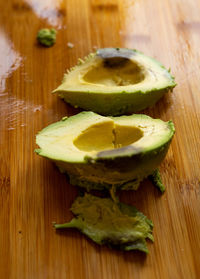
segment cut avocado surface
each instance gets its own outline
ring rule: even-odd
[[[54,225],[56,229],[75,228],[79,230],[99,245],[105,244],[119,249],[128,251],[131,250],[139,250],[148,253],[148,249],[146,243],[146,239],[149,239],[153,241],[153,237],[152,233],[153,225],[152,221],[145,216],[134,207],[123,203],[115,203],[111,198],[100,198],[86,193],[83,197],[78,197],[72,205],[71,210],[76,217],[72,219],[69,223],[61,224],[56,224]]]
[[[52,93],[56,93],[67,102],[74,106],[89,110],[105,115],[119,115],[139,111],[151,106],[155,103],[162,97],[164,93],[172,89],[176,85],[174,78],[166,68],[153,58],[147,56],[136,50],[117,48],[105,48],[97,50],[97,52],[91,54],[83,60],[80,59],[78,65],[73,68],[65,75],[62,84]]]
[[[37,134],[36,141],[40,148],[36,150],[38,154],[54,161],[61,171],[65,172],[69,175],[71,184],[82,186],[88,190],[93,189],[101,189],[114,187],[127,190],[132,189],[137,189],[141,180],[154,172],[166,155],[168,148],[174,133],[174,126],[171,121],[167,122],[144,115],[138,114],[128,116],[110,117],[105,117],[92,112],[82,112],[77,115],[65,118],[58,122],[50,125]]]

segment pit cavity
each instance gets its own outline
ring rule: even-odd
[[[83,76],[83,80],[88,83],[97,84],[107,86],[125,86],[132,85],[136,84],[140,82],[145,79],[143,68],[135,62],[131,60],[125,58],[121,58],[113,57],[115,58],[111,58],[103,60],[102,62],[95,66],[92,66],[87,73]]]
[[[79,135],[73,142],[76,147],[80,150],[86,152],[92,152],[96,151],[97,152],[112,149],[124,147],[129,145],[139,140],[143,135],[143,131],[136,127],[132,126],[115,125],[111,122],[106,123],[102,123],[93,125],[88,128]]]

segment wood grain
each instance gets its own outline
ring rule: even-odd
[[[6,1],[0,0],[0,112],[0,234],[0,278],[19,279],[63,279],[67,278],[74,279],[117,279],[121,278],[132,279],[156,278],[169,279],[200,279],[200,170],[200,109],[199,86],[200,55],[199,51],[200,39],[200,2],[196,0],[151,0],[147,1],[143,0],[68,0],[64,1],[48,0],[14,0]],[[49,93],[61,82],[66,69],[76,64],[78,58],[86,55],[97,47],[107,47],[111,46],[136,48],[160,60],[166,67],[171,68],[178,84],[174,91],[166,96],[154,107],[145,111],[148,115],[166,120],[172,119],[176,127],[176,133],[167,156],[161,167],[162,176],[168,190],[161,196],[149,181],[144,181],[137,192],[121,193],[121,200],[134,205],[152,219],[155,225],[154,232],[155,244],[148,243],[150,253],[148,257],[138,252],[125,253],[97,246],[75,231],[60,232],[56,233],[52,226],[52,221],[63,222],[71,219],[70,206],[77,193],[77,189],[69,185],[65,176],[59,173],[52,163],[36,155],[33,151],[35,147],[35,134],[48,124],[56,121],[66,115],[71,115],[79,112]],[[40,47],[36,41],[37,31],[43,27],[55,27],[58,31],[56,44],[51,48]],[[74,48],[67,48],[67,42],[74,43]]]

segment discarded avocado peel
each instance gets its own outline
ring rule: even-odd
[[[54,161],[59,168],[61,172],[65,172],[69,175],[71,184],[77,185],[86,188],[87,190],[96,189],[101,190],[105,188],[109,189],[113,187],[125,190],[137,189],[141,181],[155,171],[165,156],[175,131],[172,121],[165,122],[158,119],[153,119],[149,116],[138,114],[128,116],[112,117],[105,117],[92,112],[82,112],[74,116],[66,118],[43,129],[37,136],[36,141],[40,148],[36,150],[38,154]]]
[[[83,197],[78,197],[74,202],[71,208],[71,210],[76,217],[72,219],[69,223],[61,224],[54,224],[55,229],[70,228],[76,228],[95,242],[100,245],[105,244],[119,249],[128,251],[131,250],[139,250],[148,253],[146,242],[146,238],[153,241],[153,237],[152,233],[153,225],[152,221],[145,216],[134,207],[123,203],[116,203],[109,198],[100,198],[86,193]]]
[[[95,53],[92,53],[83,60],[79,59],[78,65],[74,67],[65,75],[62,84],[52,92],[56,93],[68,103],[74,106],[89,110],[105,115],[119,115],[136,112],[151,106],[157,102],[166,92],[173,89],[176,85],[174,78],[166,68],[154,59],[145,55],[137,50],[118,48],[106,48],[100,49]]]
[[[156,187],[163,193],[166,191],[164,190],[166,190],[164,185],[163,185],[159,169],[156,169],[149,177],[149,178]]]

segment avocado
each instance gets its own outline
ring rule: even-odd
[[[152,221],[145,216],[134,207],[123,203],[116,203],[109,198],[100,198],[87,193],[82,197],[78,197],[72,205],[71,210],[76,217],[72,219],[69,223],[61,224],[54,224],[55,229],[74,228],[79,230],[99,245],[106,244],[112,247],[127,251],[132,250],[139,250],[148,253],[148,249],[146,243],[146,239],[149,239],[153,241],[153,237],[152,233],[153,225]]]
[[[56,30],[52,28],[53,29],[44,28],[40,30],[39,30],[37,35],[37,39],[40,44],[44,46],[49,47],[53,45],[55,43],[56,39]]]
[[[105,115],[119,115],[136,112],[152,106],[162,97],[164,93],[174,88],[176,84],[174,78],[166,68],[154,59],[145,55],[137,50],[118,48],[106,48],[100,49],[95,53],[92,53],[83,60],[79,58],[79,63],[65,74],[62,84],[52,92],[56,93],[68,103],[74,106],[89,110]]]
[[[141,181],[155,171],[164,158],[166,154],[174,133],[174,124],[170,121],[166,122],[141,114],[135,114],[127,116],[109,117],[102,116],[92,112],[82,112],[74,116],[65,117],[60,121],[50,125],[37,134],[36,141],[40,148],[35,150],[38,154],[54,161],[59,168],[61,172],[65,172],[69,175],[71,184],[77,185],[86,188],[87,190],[96,189],[101,190],[105,188],[110,189],[114,187],[115,189],[119,188],[124,190],[137,189]]]

